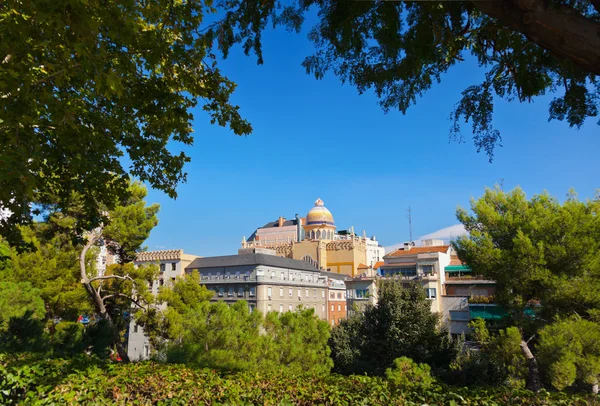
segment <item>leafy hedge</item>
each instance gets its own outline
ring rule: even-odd
[[[335,374],[324,376],[304,375],[286,376],[280,373],[255,374],[251,373],[222,374],[210,369],[199,369],[177,364],[160,364],[149,362],[121,365],[104,363],[82,358],[70,360],[53,360],[9,359],[0,357],[0,404],[94,404],[185,405],[189,404],[234,405],[311,405],[315,404],[334,405],[488,405],[593,405],[600,404],[597,397],[580,397],[557,393],[544,392],[537,394],[525,391],[502,392],[435,386],[426,390],[414,390],[407,392],[389,385],[385,379],[362,376],[347,377]]]

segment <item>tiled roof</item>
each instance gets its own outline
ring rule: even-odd
[[[155,251],[141,252],[137,254],[135,261],[138,262],[149,262],[165,260],[180,260],[184,250],[162,250],[160,251]]]
[[[464,263],[459,259],[457,255],[452,255],[451,257],[450,264],[448,264],[452,266],[457,265],[464,265]]]
[[[360,263],[357,269],[369,269],[369,266],[368,266],[364,264]]]
[[[374,269],[378,269],[379,268],[383,265],[384,265],[384,261],[380,261],[376,263],[373,267]]]
[[[414,255],[422,253],[435,253],[437,252],[442,253],[446,253],[450,247],[449,245],[444,245],[440,246],[436,246],[414,247],[409,248],[411,249],[406,250],[402,248],[395,251],[385,256],[387,257],[398,257],[403,256]]]

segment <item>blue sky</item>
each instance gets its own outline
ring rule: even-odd
[[[160,222],[146,243],[149,250],[182,248],[186,252],[204,256],[236,254],[243,235],[247,237],[258,227],[280,215],[291,218],[297,213],[304,216],[319,196],[333,213],[338,230],[354,226],[357,232],[374,235],[386,246],[408,239],[406,210],[410,205],[413,215],[413,235],[420,236],[457,223],[455,213],[457,206],[468,207],[470,198],[481,196],[486,186],[492,186],[503,178],[505,190],[520,185],[529,196],[546,190],[561,199],[573,187],[581,198],[592,197],[599,185],[600,155],[599,127],[592,118],[578,132],[563,122],[547,122],[549,97],[537,99],[534,103],[522,104],[497,101],[494,122],[503,136],[503,147],[497,149],[493,163],[473,146],[468,125],[464,127],[466,143],[449,142],[449,115],[462,90],[481,81],[484,71],[468,61],[456,66],[404,115],[398,112],[383,113],[373,94],[359,95],[354,87],[343,85],[332,73],[319,81],[306,74],[300,63],[314,50],[304,31],[300,36],[278,28],[264,34],[264,65],[258,66],[254,57],[246,57],[238,47],[220,66],[224,73],[238,85],[233,100],[253,125],[254,133],[247,137],[237,137],[228,129],[210,125],[207,117],[199,108],[194,113],[195,146],[189,148],[173,145],[174,150],[184,149],[193,159],[187,166],[188,182],[179,186],[179,196],[175,201],[160,192],[151,190],[147,201],[161,203]]]

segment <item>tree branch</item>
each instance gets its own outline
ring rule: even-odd
[[[122,297],[127,299],[133,303],[137,306],[142,309],[144,309],[144,305],[143,307],[138,301],[127,295],[120,293],[114,293],[116,294],[111,294],[103,297],[102,300],[104,300],[115,297]]]
[[[503,25],[527,37],[530,41],[560,57],[570,61],[584,71],[600,76],[600,33],[600,23],[586,17],[573,8],[566,6],[555,8],[549,8],[544,0],[505,0],[503,1],[472,1],[473,5],[481,12],[497,20]]]
[[[99,276],[89,279],[89,283],[99,280],[115,279],[122,280],[129,280],[135,283],[134,279],[132,278],[128,275],[123,276],[117,275],[106,275],[102,276]]]

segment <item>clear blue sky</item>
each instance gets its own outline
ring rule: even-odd
[[[561,199],[573,187],[582,199],[591,197],[600,185],[600,127],[591,119],[578,131],[561,122],[547,122],[550,96],[525,105],[497,100],[494,122],[502,134],[504,146],[496,151],[494,162],[490,164],[485,153],[477,153],[470,137],[470,127],[464,126],[466,143],[460,144],[448,141],[449,115],[462,90],[481,81],[484,71],[469,61],[456,66],[404,116],[398,112],[383,113],[372,94],[359,95],[354,87],[343,85],[332,73],[320,82],[305,73],[300,62],[314,50],[305,33],[297,35],[278,28],[264,34],[264,65],[258,66],[254,57],[246,57],[238,46],[221,65],[223,72],[239,85],[233,99],[255,130],[249,137],[238,137],[227,129],[211,125],[202,110],[195,111],[195,146],[183,149],[193,158],[187,168],[188,182],[179,186],[179,198],[173,201],[159,191],[150,191],[148,201],[160,203],[159,223],[146,243],[149,250],[182,248],[186,252],[204,256],[235,254],[243,236],[248,237],[256,228],[282,215],[290,219],[297,213],[304,216],[319,196],[334,215],[339,230],[353,225],[358,233],[366,229],[369,236],[375,235],[384,246],[407,240],[408,230],[405,209],[412,206],[414,236],[422,235],[457,223],[455,213],[457,206],[468,207],[470,198],[481,196],[485,188],[504,179],[505,190],[520,185],[529,196],[546,190]]]

